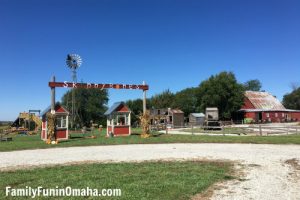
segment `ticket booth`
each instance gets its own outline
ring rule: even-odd
[[[55,106],[56,124],[56,139],[59,140],[66,140],[69,138],[68,121],[69,113],[66,108],[59,104],[61,103],[56,103]],[[48,107],[48,108],[44,110],[41,114],[42,120],[42,126],[41,139],[45,141],[47,140],[47,119],[46,114],[51,111],[51,106]]]
[[[112,105],[105,113],[107,117],[107,131],[106,135],[109,136],[111,135],[116,136],[127,136],[131,134],[131,113],[130,109],[126,106],[124,102],[117,102]]]

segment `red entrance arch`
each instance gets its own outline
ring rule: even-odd
[[[109,89],[134,89],[143,90],[143,112],[145,115],[146,111],[146,91],[149,90],[149,86],[145,84],[145,82],[144,81],[142,85],[128,84],[107,84],[99,83],[101,84],[91,83],[84,83],[66,82],[68,81],[60,82],[56,82],[55,80],[55,76],[53,76],[51,82],[49,82],[49,86],[51,89],[51,112],[54,113],[55,111],[55,87],[74,88],[90,88]]]

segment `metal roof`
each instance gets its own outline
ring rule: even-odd
[[[286,110],[285,108],[278,99],[269,93],[267,92],[245,91],[245,95],[253,105],[255,109],[270,110]]]
[[[207,106],[206,111],[218,111],[218,108],[216,107],[208,107]]]
[[[189,114],[197,118],[205,117],[205,114],[201,113],[191,113]]]
[[[115,111],[116,111],[117,108],[122,105],[124,106],[126,104],[123,102],[117,102],[113,104],[104,114],[105,115],[110,115]]]
[[[174,114],[175,112],[175,114],[178,113],[185,113],[179,109],[171,109],[170,112]]]
[[[300,112],[300,110],[284,109],[241,109],[238,111],[243,112],[271,112],[269,111],[276,112]]]

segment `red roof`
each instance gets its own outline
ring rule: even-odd
[[[246,91],[245,93],[245,97],[249,100],[252,105],[253,105],[254,109],[273,110],[285,110],[285,108],[278,99],[269,93],[267,92],[262,92]],[[245,110],[245,107],[244,108]]]

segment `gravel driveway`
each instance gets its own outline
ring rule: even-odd
[[[228,181],[223,185],[219,184],[211,199],[263,199],[267,200],[272,199],[300,199],[300,145],[277,145],[255,144],[209,144],[151,144],[129,145],[101,146],[59,148],[30,150],[7,152],[0,152],[0,170],[14,169],[32,166],[61,164],[88,161],[91,162],[109,162],[157,160],[205,159],[222,160],[238,161],[235,167],[241,169],[244,175],[241,180]]]

